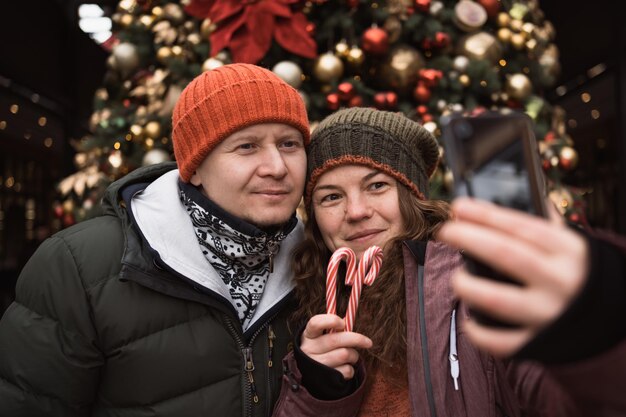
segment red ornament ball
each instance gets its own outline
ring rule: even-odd
[[[427,13],[430,11],[431,1],[432,0],[415,0],[415,9],[423,13]]]
[[[569,215],[569,220],[575,223],[579,223],[581,219],[580,215],[577,213],[573,213]]]
[[[340,108],[340,102],[339,95],[336,93],[331,93],[327,95],[326,100],[328,109],[334,111]]]
[[[353,97],[355,93],[355,89],[353,84],[348,82],[343,82],[339,84],[338,89],[338,93],[340,100],[344,101],[348,101],[349,100]]]
[[[386,94],[381,92],[382,93],[376,93],[373,98],[374,104],[377,109],[385,109],[387,103]]]
[[[496,18],[501,9],[501,7],[500,0],[476,0],[476,2],[480,4],[484,8],[487,13],[488,18],[492,19]]]
[[[417,86],[414,91],[414,97],[417,101],[421,103],[425,103],[429,101],[431,97],[431,92],[429,88],[424,84],[420,82]]]
[[[362,50],[367,53],[372,55],[379,56],[385,55],[388,52],[390,43],[388,33],[383,29],[377,27],[373,27],[366,30],[363,35],[361,41],[362,45],[361,46]]]
[[[398,103],[398,97],[396,93],[394,92],[389,92],[385,93],[386,104],[388,109],[394,109],[397,107]]]
[[[53,209],[54,215],[55,217],[60,219],[63,216],[64,212],[63,208],[61,204],[56,204]]]
[[[363,99],[362,97],[357,95],[357,96],[352,97],[348,102],[348,107],[362,107],[363,105]]]

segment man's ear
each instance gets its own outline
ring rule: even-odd
[[[196,187],[201,185],[201,179],[197,171],[196,169],[190,178],[190,183]]]

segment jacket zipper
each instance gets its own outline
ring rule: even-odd
[[[239,335],[232,321],[228,316],[226,320],[227,326],[241,350],[243,361],[243,370],[245,377],[243,380],[243,389],[245,393],[244,410],[244,416],[252,417],[252,413],[253,404],[259,404],[259,399],[256,384],[253,373],[255,369],[252,346],[257,337],[264,329],[269,327],[268,332],[269,349],[268,372],[268,389],[267,394],[268,414],[269,416],[269,406],[271,394],[270,387],[271,382],[271,377],[269,369],[273,366],[272,353],[273,355],[273,339],[276,338],[270,323],[276,315],[275,313],[273,316],[269,317],[265,324],[257,329],[251,337],[247,347],[244,343],[243,340]]]
[[[271,414],[270,398],[273,390],[272,383],[271,369],[273,368],[273,354],[274,340],[276,337],[271,324],[268,324],[268,360],[267,364],[268,368],[267,377],[267,394],[268,398],[267,401],[266,416]]]
[[[245,377],[242,381],[242,388],[245,394],[244,405],[244,416],[249,417],[253,416],[252,412],[253,402],[257,404],[259,400],[254,379],[253,372],[255,368],[254,366],[252,346],[257,335],[264,329],[265,325],[259,328],[252,336],[248,345],[246,346],[236,329],[231,319],[227,317],[226,320],[228,330],[229,329],[242,353],[243,361],[243,370]]]
[[[426,331],[425,306],[424,301],[424,266],[418,264],[418,301],[420,313],[420,336],[422,347],[422,355],[424,370],[424,375],[428,401],[431,417],[437,417],[435,405],[431,375],[427,336]]]

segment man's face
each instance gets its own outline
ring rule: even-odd
[[[194,185],[200,186],[205,195],[227,212],[261,228],[277,226],[286,222],[294,212],[300,201],[304,186],[306,171],[306,157],[302,135],[298,130],[288,125],[275,123],[268,123],[249,126],[230,135],[212,150],[196,170],[189,181]]]

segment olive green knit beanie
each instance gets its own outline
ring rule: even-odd
[[[311,194],[320,175],[328,170],[341,165],[352,164],[366,165],[381,170],[406,186],[421,199],[427,198],[430,178],[437,166],[439,159],[439,150],[437,141],[434,136],[421,125],[400,113],[389,112],[366,108],[355,107],[338,111],[325,118],[312,133],[311,141],[307,149],[308,164],[307,171],[307,184],[305,198],[307,206],[310,202]]]

